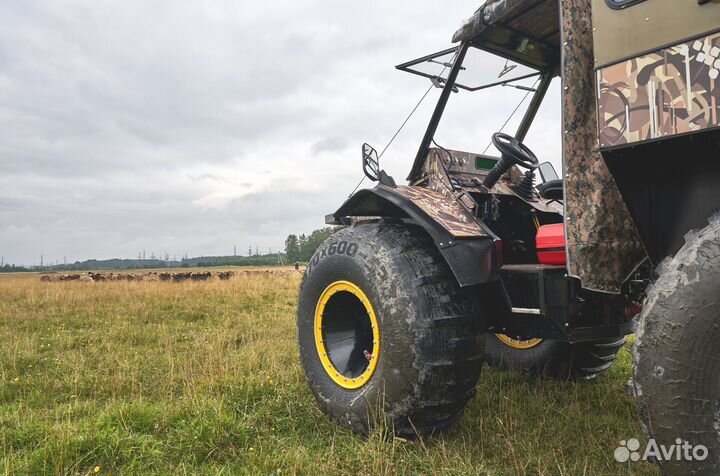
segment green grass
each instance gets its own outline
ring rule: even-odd
[[[186,474],[413,475],[658,475],[654,467],[641,463],[617,464],[612,455],[620,440],[640,436],[633,400],[623,392],[631,371],[627,348],[612,371],[591,383],[565,383],[485,370],[473,401],[459,425],[445,434],[414,441],[397,440],[378,433],[366,439],[337,428],[318,410],[306,384],[297,356],[294,319],[299,275],[291,271],[287,276],[239,276],[228,282],[186,283],[136,282],[90,283],[40,283],[38,275],[0,276],[0,474],[113,474]]]

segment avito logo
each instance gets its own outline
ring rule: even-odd
[[[632,438],[628,440],[622,440],[619,447],[615,449],[614,454],[615,460],[620,463],[654,460],[659,462],[664,461],[704,461],[708,456],[708,450],[706,446],[702,445],[694,445],[687,441],[677,438],[674,445],[660,445],[654,439],[650,439],[643,452],[640,452],[641,446],[639,439]]]

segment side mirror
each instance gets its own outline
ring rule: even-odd
[[[546,183],[552,180],[557,180],[559,179],[558,175],[553,166],[550,162],[544,162],[538,166],[538,170],[541,176],[543,183]]]
[[[392,177],[388,175],[385,171],[380,169],[379,162],[379,158],[377,152],[373,147],[366,143],[362,146],[363,164],[363,171],[366,177],[367,177],[374,182],[379,182],[384,185],[391,187],[396,187],[396,183]]]
[[[379,160],[377,152],[373,147],[366,143],[362,147],[362,164],[364,175],[374,182],[380,181],[380,171]]]

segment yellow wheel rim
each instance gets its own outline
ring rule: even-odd
[[[520,350],[527,350],[536,347],[541,344],[544,340],[535,338],[526,340],[519,340],[513,339],[506,335],[502,334],[495,334],[498,339],[503,343],[509,347]]]
[[[370,380],[377,366],[380,354],[380,330],[375,312],[367,295],[356,285],[348,281],[335,281],[324,290],[317,302],[314,319],[314,337],[319,358],[325,370],[331,379],[342,388],[352,390],[360,388]],[[337,365],[343,367],[338,370]]]

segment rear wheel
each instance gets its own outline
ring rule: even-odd
[[[640,319],[633,356],[633,379],[639,414],[646,437],[667,448],[675,449],[678,441],[692,445],[690,459],[684,453],[678,462],[675,454],[659,461],[665,475],[720,475],[720,214],[710,219],[710,225],[699,232],[692,232],[686,236],[686,244],[673,259],[663,264],[659,270],[660,276],[650,289],[645,307]]]
[[[489,334],[486,338],[486,355],[490,365],[502,370],[512,370],[561,379],[591,379],[610,368],[615,360],[618,352],[625,344],[625,338],[617,338],[571,344],[566,342],[540,339],[517,340],[502,334]]]
[[[447,427],[459,419],[466,404],[473,397],[482,364],[482,343],[477,340],[480,317],[470,295],[458,285],[434,244],[421,228],[380,222],[343,229],[336,233],[319,248],[308,267],[301,286],[298,307],[298,337],[301,361],[311,389],[323,411],[339,424],[366,435],[378,425],[388,425],[396,434],[409,435],[427,433]]]

